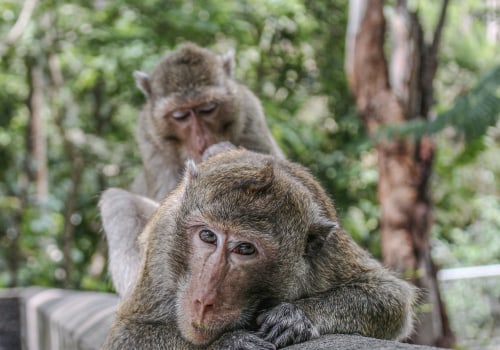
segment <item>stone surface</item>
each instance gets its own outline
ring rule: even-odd
[[[102,345],[112,322],[119,299],[115,294],[80,291],[72,291],[57,289],[47,289],[32,287],[20,290],[19,294],[21,301],[21,314],[23,334],[23,339],[27,345],[27,349],[54,350],[62,349],[67,350],[97,350]]]
[[[393,341],[382,340],[354,335],[348,335],[337,334],[333,335],[325,335],[318,339],[304,343],[285,348],[288,350],[337,350],[341,349],[344,350],[370,350],[374,349],[383,350],[426,350],[437,349],[439,348],[424,346],[420,346]]]
[[[4,296],[0,298],[0,350],[21,350],[21,345],[20,321],[19,306],[19,299],[14,296]]]

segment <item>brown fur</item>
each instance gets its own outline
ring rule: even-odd
[[[359,247],[341,227],[333,204],[316,180],[302,167],[282,159],[243,150],[221,150],[197,166],[190,162],[183,180],[154,213],[140,236],[142,261],[138,278],[132,283],[133,287],[122,300],[117,316],[104,348],[177,349],[271,349],[305,341],[329,333],[354,333],[377,338],[398,339],[406,337],[411,330],[414,289],[407,283],[395,277]],[[224,246],[225,239],[230,242],[249,242],[258,249],[256,254],[239,255]],[[100,204],[104,222],[113,219],[107,216],[117,192],[127,192],[113,189],[104,192]],[[199,231],[211,229],[220,240],[215,245],[199,240]],[[116,215],[137,217],[136,211],[130,210]],[[130,227],[115,227],[127,237]],[[132,202],[137,203],[137,196],[130,194]],[[116,225],[123,221],[115,218]]]
[[[175,186],[181,179],[184,164],[187,159],[199,160],[207,147],[221,141],[227,141],[254,151],[282,157],[282,153],[274,141],[268,128],[260,102],[252,92],[231,77],[234,63],[232,53],[220,56],[193,44],[184,44],[177,50],[168,55],[159,63],[150,76],[141,72],[134,72],[138,87],[143,91],[147,99],[138,122],[137,139],[144,168],[132,185],[133,192],[161,201]],[[172,116],[178,111],[185,112],[187,116],[180,120]],[[216,107],[213,112],[203,113],[202,107],[212,105]]]

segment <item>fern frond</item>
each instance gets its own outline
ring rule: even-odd
[[[418,139],[425,135],[437,134],[445,128],[451,126],[469,142],[477,139],[484,135],[489,127],[496,124],[500,118],[500,66],[499,65],[487,74],[468,92],[457,97],[453,106],[449,109],[438,115],[436,119],[430,121],[422,119],[412,119],[407,122],[397,126],[388,126],[380,130],[374,139],[408,136]]]

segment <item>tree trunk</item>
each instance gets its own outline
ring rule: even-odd
[[[72,221],[73,216],[78,208],[78,195],[80,190],[84,168],[84,159],[78,147],[74,145],[68,134],[64,118],[68,114],[73,102],[62,90],[64,85],[63,76],[58,57],[54,52],[48,52],[49,69],[51,84],[51,97],[54,101],[59,100],[61,105],[53,109],[52,112],[55,124],[60,134],[63,144],[64,153],[70,161],[70,167],[71,187],[66,195],[64,215],[64,224],[62,236],[62,243],[63,259],[65,274],[63,282],[65,288],[76,288],[72,277],[74,266],[72,255],[75,227]]]
[[[36,198],[38,203],[45,201],[48,193],[47,165],[46,152],[46,144],[42,112],[43,102],[43,77],[42,70],[36,59],[29,55],[26,60],[26,64],[28,75],[28,84],[30,88],[27,104],[30,113],[27,134],[27,142],[28,148],[27,167],[30,180],[35,182],[36,186]]]
[[[437,67],[437,49],[448,1],[444,1],[441,15],[432,44],[427,47],[423,43],[421,27],[416,15],[408,12],[405,0],[399,0],[392,15],[392,47],[391,63],[387,63],[384,55],[385,25],[382,0],[351,0],[346,47],[346,70],[350,86],[355,98],[359,113],[369,133],[374,135],[380,127],[399,124],[414,118],[429,118],[433,97],[432,83]],[[410,280],[423,290],[421,298],[424,306],[418,314],[415,333],[411,340],[415,343],[451,347],[455,340],[450,329],[444,306],[440,297],[434,265],[431,260],[429,236],[432,220],[432,209],[428,189],[434,153],[434,142],[428,137],[416,140],[405,137],[379,140],[377,144],[379,178],[378,183],[378,198],[381,210],[381,240],[384,263]]]

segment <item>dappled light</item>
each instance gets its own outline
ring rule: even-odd
[[[235,50],[234,79],[248,87],[260,100],[270,132],[287,159],[307,167],[330,195],[345,229],[363,248],[409,281],[440,293],[449,321],[449,334],[437,334],[430,343],[492,349],[500,343],[500,275],[477,276],[472,279],[436,279],[438,269],[500,265],[500,2],[475,0],[455,1],[385,1],[378,18],[387,22],[386,32],[368,31],[353,12],[353,3],[377,6],[378,2],[320,0],[166,1],[67,1],[5,0],[0,3],[0,278],[0,288],[38,286],[102,292],[114,292],[107,268],[108,253],[97,205],[101,193],[112,186],[128,190],[141,171],[144,159],[137,145],[137,125],[146,97],[136,86],[134,71],[151,72],[165,54],[190,41],[221,55]],[[401,20],[410,20],[421,26],[412,33]],[[419,315],[438,310],[429,303],[422,305]],[[205,102],[200,112],[210,113],[216,106]],[[439,21],[444,3],[445,20]],[[175,173],[180,179],[184,167]],[[178,178],[168,185],[175,188]],[[440,336],[450,343],[439,343]],[[182,120],[184,108],[177,114]],[[372,40],[379,33],[380,42]]]

